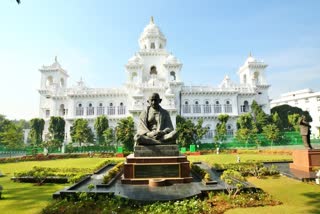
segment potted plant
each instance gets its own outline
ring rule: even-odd
[[[315,178],[316,184],[320,184],[320,169],[316,174],[316,180]]]

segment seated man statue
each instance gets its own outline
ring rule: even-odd
[[[135,142],[135,145],[150,145],[167,144],[171,144],[175,143],[176,135],[177,137],[177,132],[173,128],[170,116],[168,112],[160,106],[161,101],[160,97],[158,93],[153,93],[148,101],[149,105],[146,110],[141,113],[137,133],[134,138]]]

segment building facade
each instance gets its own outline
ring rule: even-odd
[[[280,98],[272,100],[270,104],[272,108],[276,106],[287,104],[288,105],[301,108],[304,111],[308,111],[313,120],[310,124],[311,126],[311,137],[315,138],[319,138],[320,128],[320,92],[314,92],[310,89],[302,89],[304,90],[300,90],[286,93],[281,95]]]
[[[182,63],[166,49],[166,38],[151,17],[150,23],[144,29],[139,38],[139,51],[129,59],[125,67],[127,79],[123,86],[116,89],[108,88],[88,88],[81,79],[75,87],[68,87],[68,75],[56,58],[53,64],[49,66],[43,66],[38,70],[41,72],[40,101],[39,111],[40,117],[45,119],[46,123],[45,131],[47,129],[50,116],[60,116],[66,119],[66,142],[71,141],[69,132],[74,120],[78,118],[88,119],[92,128],[95,118],[101,115],[106,115],[111,127],[115,127],[120,119],[131,115],[137,123],[141,111],[147,107],[147,99],[153,92],[158,92],[162,99],[161,106],[169,111],[174,125],[178,114],[195,122],[202,117],[204,125],[210,128],[204,140],[211,142],[217,122],[218,114],[229,114],[230,118],[227,126],[229,135],[236,130],[236,120],[239,115],[250,111],[251,102],[255,99],[266,113],[270,113],[268,90],[269,86],[266,80],[265,73],[267,65],[263,61],[259,61],[250,55],[239,69],[238,74],[240,80],[239,84],[233,83],[227,75],[218,87],[185,86],[182,79]]]

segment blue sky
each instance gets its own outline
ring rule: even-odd
[[[225,75],[229,75],[234,82],[238,82],[237,70],[244,63],[250,51],[254,57],[267,63],[267,79],[271,87],[269,91],[270,98],[277,98],[281,93],[310,87],[315,91],[320,91],[320,1],[314,0],[296,1],[292,0],[272,1],[247,0],[229,1],[201,0],[197,1],[185,0],[161,0],[151,1],[139,0],[135,1],[125,0],[110,1],[104,0],[23,0],[19,6],[14,0],[0,0],[0,101],[0,113],[11,119],[29,119],[38,116],[39,95],[37,91],[40,85],[40,73],[38,69],[43,65],[52,65],[56,54],[60,63],[68,72],[70,76],[68,84],[71,86],[82,77],[89,87],[120,87],[125,81],[124,66],[129,58],[138,50],[138,39],[143,29],[149,22],[151,15],[167,39],[167,50],[172,53],[183,63],[182,78],[186,85],[207,85],[216,86],[221,82]]]

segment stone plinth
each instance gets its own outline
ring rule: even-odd
[[[154,157],[173,156],[179,156],[179,150],[178,145],[172,144],[174,145],[146,145],[148,146],[142,145],[138,145],[134,147],[134,156],[137,157]]]
[[[167,184],[176,183],[187,183],[192,181],[192,178],[190,174],[190,164],[185,155],[174,156],[154,157],[136,157],[132,154],[126,157],[126,162],[124,165],[124,172],[122,180],[122,184],[149,184],[150,180],[160,179],[164,179]]]
[[[290,164],[290,168],[293,169],[304,171],[308,172],[313,170],[311,169],[314,167],[320,167],[320,149],[313,149],[311,150],[306,149],[302,150],[294,150],[292,154],[293,159],[293,163]]]

